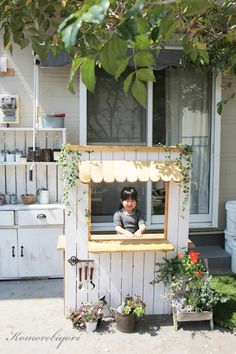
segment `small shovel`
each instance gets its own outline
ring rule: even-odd
[[[78,288],[81,290],[83,286],[82,277],[82,267],[80,263],[79,268],[79,276],[78,274],[79,281]]]

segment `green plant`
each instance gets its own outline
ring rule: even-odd
[[[142,317],[145,313],[145,309],[146,305],[143,301],[141,297],[137,295],[131,296],[127,295],[122,305],[122,312],[125,314],[135,314],[138,318]]]
[[[81,328],[85,327],[85,323],[88,322],[97,322],[98,320],[103,318],[104,314],[102,310],[103,308],[103,303],[99,301],[96,303],[92,304],[88,303],[86,304],[82,304],[78,310],[73,311],[70,317],[73,323],[73,326],[77,328]]]
[[[164,258],[164,263],[156,263],[157,268],[155,278],[151,283],[154,284],[161,282],[168,286],[168,290],[164,296],[171,301],[172,307],[181,312],[195,311],[197,312],[211,310],[219,301],[222,302],[226,301],[225,297],[211,286],[211,277],[209,277],[205,264],[199,257],[199,253],[191,251],[185,254],[180,253],[176,256],[169,260]]]
[[[64,144],[63,146],[62,144],[61,152],[58,160],[59,164],[62,168],[63,172],[62,171],[61,179],[63,182],[63,203],[68,207],[70,206],[69,199],[69,193],[72,188],[76,185],[76,182],[79,177],[78,172],[78,163],[80,159],[80,155],[81,155],[79,151],[70,150],[70,145],[68,144]],[[69,209],[68,214],[69,216],[71,212]]]

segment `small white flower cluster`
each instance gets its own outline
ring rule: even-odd
[[[186,299],[183,297],[179,298],[172,299],[172,307],[176,309],[177,312],[191,312],[193,310],[192,306],[188,305],[186,305]]]

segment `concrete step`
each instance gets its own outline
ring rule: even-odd
[[[230,274],[231,272],[231,257],[222,247],[218,246],[209,245],[207,246],[196,246],[193,250],[200,253],[200,258],[207,258],[208,260],[209,272],[211,274]]]

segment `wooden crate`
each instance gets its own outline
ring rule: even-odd
[[[173,310],[173,322],[175,331],[179,330],[178,329],[178,322],[200,321],[210,320],[210,327],[213,331],[214,327],[213,317],[213,313],[212,311],[192,312],[179,312],[174,309]]]

